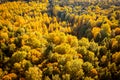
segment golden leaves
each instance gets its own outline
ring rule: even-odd
[[[98,32],[99,34],[101,29],[99,27],[95,27],[92,29],[92,33],[95,39],[96,37],[98,34]]]

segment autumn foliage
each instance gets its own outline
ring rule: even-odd
[[[0,58],[0,80],[120,80],[120,6],[119,1],[108,0],[108,2],[102,0],[99,2],[92,0],[85,0],[87,1],[81,0],[0,0]]]

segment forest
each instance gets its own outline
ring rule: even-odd
[[[0,80],[120,80],[120,0],[0,0]]]

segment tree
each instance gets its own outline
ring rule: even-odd
[[[92,68],[90,72],[91,76],[92,77],[98,75],[98,71],[94,68],[93,69]]]
[[[112,63],[109,65],[108,66],[110,69],[112,75],[113,73],[114,77],[117,70],[117,66],[116,63],[112,62],[114,63]]]
[[[90,44],[88,39],[86,38],[81,38],[78,42],[79,47],[80,46],[84,46],[85,48],[89,48]]]
[[[48,35],[47,38],[48,42],[52,42],[57,45],[62,44],[60,43],[65,43],[66,42],[66,38],[67,38],[65,34],[62,32],[58,31],[54,31]]]
[[[46,0],[42,0],[42,2],[48,3],[50,1]]]
[[[47,76],[45,76],[44,80],[52,80]]]
[[[29,68],[25,73],[25,79],[30,80],[42,80],[42,72],[39,68],[34,66],[35,67],[29,67]]]
[[[86,74],[91,73],[89,72],[93,69],[93,65],[89,62],[84,62],[82,66],[84,71]]]
[[[77,48],[77,52],[83,56],[85,56],[86,55],[88,51],[87,51],[86,47],[82,46],[84,47],[79,47]]]
[[[15,50],[16,49],[16,45],[12,43],[13,44],[11,44],[8,46],[10,54],[11,52],[12,54]]]
[[[83,69],[80,69],[76,74],[76,78],[74,79],[78,80],[83,79],[84,74],[85,76]]]
[[[90,51],[88,51],[83,57],[84,61],[88,61],[92,63],[94,62],[95,56],[94,52]]]
[[[112,52],[118,51],[118,41],[114,38],[112,39],[111,40],[112,48]]]
[[[61,80],[61,79],[57,73],[56,75],[52,75],[52,80]]]
[[[69,35],[67,37],[67,41],[69,45],[70,43],[71,47],[77,47],[78,45],[78,40],[75,36]]]
[[[99,73],[100,71],[99,77],[100,75],[100,79],[105,80],[107,79],[112,80],[112,78],[111,73],[107,67],[100,69],[100,70]]]
[[[100,32],[100,28],[98,27],[93,27],[92,32],[94,38],[96,38],[99,32]]]
[[[26,45],[23,45],[20,49],[20,51],[26,51],[28,53],[31,49],[31,47]]]
[[[28,60],[24,60],[26,59],[23,60],[19,62],[14,63],[14,67],[13,67],[16,73],[17,72],[23,72],[27,70],[30,69],[28,68],[33,66],[31,62]],[[24,74],[25,73],[23,73],[23,74]]]
[[[23,51],[18,51],[13,53],[11,58],[11,62],[16,63],[14,62],[19,62],[26,58],[27,56],[27,52]]]
[[[116,52],[116,53],[112,55],[112,57],[113,61],[117,64],[120,64],[120,60],[119,62],[120,58],[120,52]]]
[[[70,45],[65,43],[63,43],[61,44],[56,46],[54,50],[56,52],[60,54],[66,54],[69,49],[70,49]]]
[[[55,62],[59,61],[59,59],[61,56],[61,54],[55,53],[50,53],[48,56],[48,57],[50,61],[51,62]]]
[[[0,40],[6,41],[10,38],[9,37],[7,32],[2,32],[1,30],[0,35]]]
[[[1,69],[3,68],[0,68],[0,76],[1,80],[4,75],[3,72],[5,72]]]
[[[45,43],[46,45],[46,40],[42,38],[38,39],[40,38],[38,38],[34,35],[35,36],[32,36],[27,40],[26,45],[31,46],[33,48],[39,48],[44,47]],[[40,35],[39,34],[39,36],[40,36]]]
[[[102,36],[102,40],[103,39],[106,37],[112,36],[111,35],[111,29],[109,24],[103,24],[101,28],[101,31],[100,32]]]
[[[3,76],[2,80],[10,80],[17,79],[17,75],[14,73],[10,73],[8,74],[4,76]]]
[[[84,80],[95,80],[93,78],[89,77],[85,77]]]
[[[83,60],[81,59],[74,59],[76,60],[68,61],[67,62],[65,65],[65,72],[70,74],[71,75],[71,79],[73,79],[77,77],[79,75],[80,79],[81,78],[83,74],[84,75],[83,71],[81,70],[82,68]],[[80,71],[80,72],[79,73],[79,71]],[[82,74],[79,74],[80,73]]]
[[[93,41],[90,42],[89,50],[95,53],[97,52],[98,48],[98,43],[97,43]]]
[[[120,28],[115,28],[115,35],[120,35]]]
[[[27,55],[27,59],[34,63],[38,62],[41,58],[42,55],[43,54],[35,49],[31,49],[28,53]]]
[[[63,74],[62,77],[63,80],[70,80],[70,74]]]

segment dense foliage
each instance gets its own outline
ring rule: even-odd
[[[9,2],[9,0],[0,0],[1,4],[0,5],[0,80],[58,80],[120,80],[120,8],[119,1],[111,0],[103,1],[99,2],[92,0],[85,1],[83,0],[55,0],[56,1],[50,0],[17,0]]]

